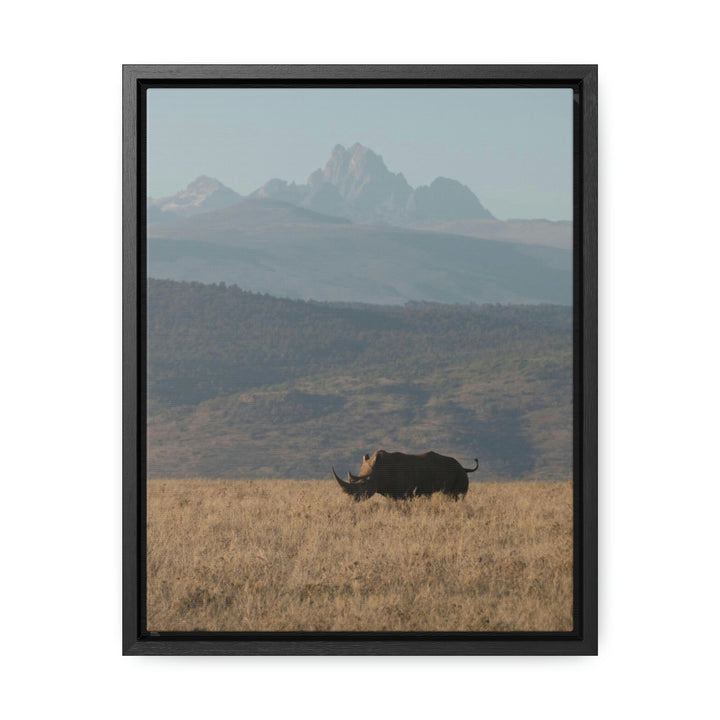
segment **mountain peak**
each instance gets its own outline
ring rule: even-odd
[[[210,177],[206,175],[200,175],[187,185],[186,190],[214,190],[225,186],[220,181],[215,178]]]
[[[351,156],[356,156],[365,154],[376,155],[371,149],[358,142],[356,142],[348,148],[339,143],[334,146],[331,152],[331,157],[344,156],[348,155]]]
[[[416,189],[414,195],[414,215],[416,220],[420,222],[431,221],[441,221],[475,219],[492,219],[493,217],[482,205],[476,196],[468,187],[453,179],[438,176],[429,186],[421,186]]]
[[[175,198],[187,198],[194,204],[200,204],[216,193],[222,193],[226,195],[229,193],[236,195],[236,193],[215,178],[210,177],[206,175],[201,175],[187,185],[186,189],[176,194]]]
[[[354,187],[359,183],[364,184],[370,182],[385,181],[389,177],[394,177],[388,170],[381,157],[368,148],[356,142],[348,150],[341,145],[335,146],[322,174],[323,180],[339,188],[341,195],[357,192],[358,188]]]
[[[429,186],[412,189],[403,174],[390,171],[381,156],[357,141],[348,147],[338,143],[333,147],[324,168],[315,170],[308,178],[305,185],[288,185],[285,181],[271,180],[251,196],[282,200],[325,214],[348,218],[354,222],[400,226],[437,221],[492,217],[469,188],[455,180],[439,177]]]
[[[382,163],[382,158],[376,153],[371,149],[361,144],[356,142],[350,147],[348,151],[353,158],[360,159],[364,157],[375,158],[379,159]]]
[[[150,201],[148,205],[148,221],[152,223],[165,222],[184,217],[188,217],[200,213],[225,208],[238,202],[242,197],[216,179],[205,175],[200,175],[185,188],[173,196]]]

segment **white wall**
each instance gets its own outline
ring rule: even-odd
[[[366,717],[449,717],[536,718],[700,716],[702,704],[716,704],[710,688],[718,643],[715,516],[719,482],[714,437],[718,424],[717,335],[717,89],[712,77],[714,32],[707,3],[607,2],[418,3],[297,3],[185,2],[126,2],[110,5],[71,0],[65,3],[14,4],[4,10],[2,209],[3,402],[3,586],[4,700],[21,717]],[[121,64],[173,62],[600,63],[601,259],[601,510],[600,654],[598,658],[140,659],[120,656],[120,302]]]

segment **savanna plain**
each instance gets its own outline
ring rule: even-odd
[[[465,499],[458,502],[442,495],[394,501],[377,495],[364,502],[354,502],[329,480],[215,480],[199,479],[150,479],[147,484],[147,624],[149,631],[569,631],[573,629],[572,484],[568,482],[473,482]]]

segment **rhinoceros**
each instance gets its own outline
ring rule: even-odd
[[[476,457],[474,468],[463,468],[457,460],[431,451],[421,454],[409,454],[379,450],[371,456],[366,454],[363,459],[363,463],[358,475],[348,474],[347,481],[342,480],[332,466],[332,473],[344,492],[352,496],[356,500],[366,499],[377,493],[396,499],[442,492],[457,499],[466,495],[469,485],[468,474],[478,469],[478,461]]]

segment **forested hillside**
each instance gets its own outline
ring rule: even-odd
[[[358,469],[362,455],[379,448],[417,452],[428,450],[453,455],[467,465],[477,456],[481,465],[474,479],[532,477],[566,479],[571,473],[572,309],[558,306],[471,306],[416,304],[403,307],[355,306],[288,300],[245,292],[236,287],[148,280],[148,475],[155,477],[326,477],[333,463],[340,473]]]

